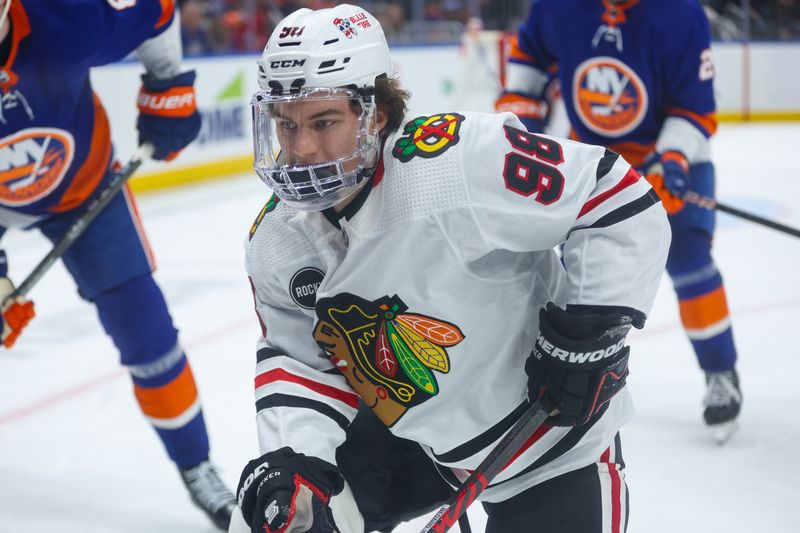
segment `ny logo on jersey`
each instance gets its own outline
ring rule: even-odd
[[[72,162],[74,151],[74,140],[71,134],[65,130],[46,128],[30,128],[6,137],[0,141],[0,204],[11,206],[27,205],[44,197],[60,184]]]
[[[579,65],[574,74],[573,83],[573,103],[576,111],[582,122],[591,130],[601,135],[612,137],[625,135],[637,127],[643,119],[647,110],[648,98],[645,85],[636,73],[624,63],[614,58],[601,56],[588,59]]]

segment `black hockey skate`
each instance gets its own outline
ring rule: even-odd
[[[729,440],[738,429],[737,417],[740,411],[742,400],[738,375],[735,369],[730,371],[716,372],[706,372],[707,391],[704,401],[705,408],[703,416],[706,423],[712,431],[717,444],[723,444]]]
[[[192,468],[180,470],[181,477],[189,493],[194,504],[202,510],[219,529],[227,532],[230,522],[232,513],[236,505],[235,497],[231,491],[226,487],[209,461],[205,461]]]

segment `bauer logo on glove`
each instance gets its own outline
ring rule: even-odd
[[[142,85],[137,100],[139,112],[137,123],[140,144],[151,143],[154,147],[153,159],[170,161],[176,157],[178,153],[196,138],[201,128],[201,117],[196,108],[196,98],[194,89],[195,71],[189,71],[169,79],[157,79],[148,73],[142,76]]]
[[[194,113],[196,108],[194,91],[189,88],[180,88],[184,90],[171,94],[165,94],[161,95],[142,92],[138,94],[137,104],[140,111],[152,114],[183,116],[189,116]]]

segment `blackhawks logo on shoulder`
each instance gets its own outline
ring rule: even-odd
[[[460,126],[465,117],[457,113],[445,113],[435,115],[418,117],[407,123],[403,131],[404,136],[397,140],[391,154],[402,162],[408,162],[416,156],[427,158],[433,158],[443,153],[450,147],[458,143]]]
[[[273,193],[267,202],[262,208],[258,215],[251,226],[249,233],[249,240],[253,240],[252,239],[259,225],[263,219],[266,214],[274,210],[280,200],[277,196]]]
[[[440,389],[434,372],[446,374],[450,369],[450,360],[446,349],[460,343],[465,338],[458,326],[442,320],[415,313],[409,313],[406,305],[397,295],[384,297],[370,301],[349,293],[342,293],[335,296],[318,300],[315,309],[318,320],[312,336],[352,387],[385,425],[392,426],[411,408],[424,402],[437,395]]]

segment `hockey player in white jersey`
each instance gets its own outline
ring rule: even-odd
[[[625,531],[628,501],[618,431],[633,412],[626,384],[629,350],[624,341],[630,326],[643,327],[665,263],[670,235],[665,213],[654,191],[622,158],[604,148],[528,133],[514,115],[447,112],[405,116],[407,93],[399,88],[380,23],[362,8],[342,4],[332,9],[296,11],[277,25],[259,62],[260,91],[253,97],[256,172],[274,192],[254,223],[245,250],[261,329],[255,386],[260,456],[245,467],[238,488],[238,508],[230,531],[274,532],[391,531],[398,523],[435,509],[485,456],[535,398],[560,412],[537,431],[482,494],[489,533],[525,532],[596,533]],[[563,264],[555,248],[563,243]]]

